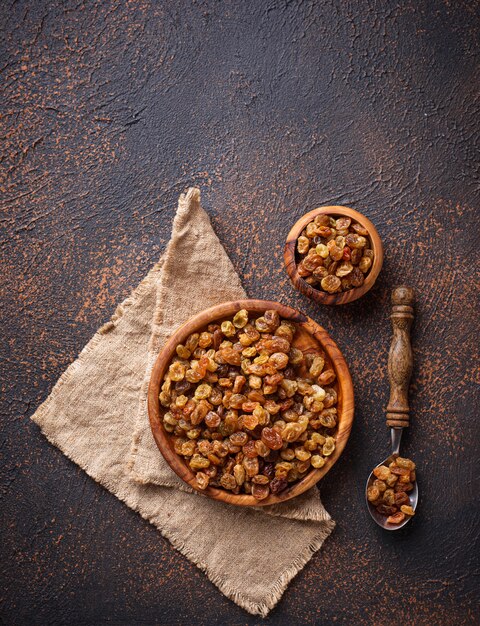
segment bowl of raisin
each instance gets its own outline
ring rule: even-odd
[[[383,263],[383,248],[381,240],[373,223],[362,214],[348,207],[338,206],[326,206],[312,210],[297,221],[287,237],[284,254],[285,266],[291,280],[296,289],[305,295],[322,304],[343,304],[354,301],[366,293],[375,283]]]
[[[196,315],[174,333],[158,356],[152,371],[148,393],[148,411],[152,433],[160,452],[177,475],[197,491],[209,497],[236,505],[253,506],[274,504],[295,497],[311,487],[328,472],[343,451],[351,430],[354,409],[352,380],[346,362],[339,349],[324,329],[299,311],[275,302],[256,300],[244,300],[220,304]]]

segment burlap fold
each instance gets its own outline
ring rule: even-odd
[[[198,311],[224,301],[246,297],[240,280],[200,205],[200,190],[192,188],[180,197],[171,240],[164,255],[135,290],[117,309],[111,319],[95,335],[58,381],[47,399],[32,416],[48,439],[96,480],[149,521],[183,554],[196,564],[225,595],[251,613],[266,616],[279,600],[289,582],[309,560],[333,529],[334,523],[323,507],[316,489],[286,503],[261,509],[248,509],[226,505],[196,494],[171,471],[156,447],[149,429],[146,407],[146,393],[152,364],[164,342],[177,327]]]

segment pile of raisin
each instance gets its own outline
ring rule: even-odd
[[[311,286],[331,294],[350,290],[362,286],[373,264],[374,255],[368,230],[358,223],[353,222],[349,217],[337,217],[321,214],[306,226],[297,241],[297,251],[299,259],[297,266],[298,274]]]
[[[240,310],[232,319],[209,325],[203,332],[191,334],[185,343],[176,347],[176,353],[164,378],[159,399],[164,410],[163,427],[173,438],[175,450],[195,473],[198,488],[202,489],[212,486],[238,494],[251,494],[259,501],[272,494],[280,494],[290,485],[301,479],[313,468],[321,468],[335,449],[335,436],[337,424],[337,405],[336,374],[322,351],[304,353],[292,344],[298,327],[290,321],[281,319],[275,310],[266,310],[262,316],[251,318],[246,310]]]
[[[406,516],[413,516],[415,513],[411,505],[408,493],[413,490],[416,478],[415,473],[415,463],[409,459],[398,457],[387,466],[383,465],[376,467],[373,471],[375,478],[372,483],[367,489],[367,496],[368,500],[376,509],[380,514],[387,517],[387,524],[398,524],[404,521]]]

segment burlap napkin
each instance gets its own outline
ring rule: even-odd
[[[229,598],[251,613],[266,616],[279,600],[289,582],[321,546],[335,524],[323,507],[316,489],[286,503],[266,508],[250,509],[222,504],[195,493],[172,472],[157,449],[149,429],[146,408],[146,392],[152,364],[166,338],[182,323],[198,311],[223,301],[245,297],[239,278],[211,226],[208,217],[201,207],[199,189],[192,188],[180,198],[171,240],[164,255],[130,296],[118,307],[113,316],[95,335],[58,381],[50,395],[32,417],[48,439],[96,480],[158,528],[178,550],[205,572],[213,583]]]

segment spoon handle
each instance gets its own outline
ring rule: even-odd
[[[390,384],[390,397],[387,409],[387,425],[393,428],[400,428],[409,426],[409,415],[408,390],[413,367],[413,358],[410,340],[410,330],[414,317],[413,312],[414,290],[406,286],[399,286],[393,290],[391,298],[392,302],[392,313],[391,317],[393,329],[393,336],[388,359],[388,372]]]

